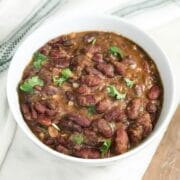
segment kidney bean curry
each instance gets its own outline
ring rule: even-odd
[[[20,83],[18,89],[20,105],[23,116],[26,122],[35,135],[45,144],[51,148],[59,152],[76,157],[93,159],[110,157],[124,153],[141,143],[152,131],[159,116],[162,107],[163,97],[163,88],[159,74],[155,64],[145,51],[132,41],[118,34],[107,32],[90,31],[86,32],[72,33],[67,35],[63,35],[51,40],[34,53],[32,60],[25,69]]]

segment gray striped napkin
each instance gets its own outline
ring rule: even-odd
[[[39,4],[38,8],[36,8],[28,18],[21,24],[4,40],[0,43],[0,72],[6,69],[8,66],[17,47],[22,40],[25,35],[34,29],[38,27],[38,26],[42,21],[46,19],[49,14],[55,11],[64,0],[46,0]]]

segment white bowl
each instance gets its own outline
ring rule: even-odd
[[[111,16],[103,15],[88,15],[86,16],[78,16],[69,18],[57,19],[50,23],[39,28],[26,38],[24,42],[20,46],[16,52],[11,62],[8,74],[7,85],[7,95],[10,108],[18,124],[22,129],[27,136],[36,144],[44,150],[57,157],[64,160],[84,165],[93,165],[91,166],[105,165],[130,158],[130,156],[134,156],[138,153],[149,144],[156,138],[161,135],[167,127],[174,112],[176,103],[175,102],[175,88],[174,77],[170,62],[165,54],[155,42],[151,37],[133,25],[122,19]],[[25,122],[22,116],[20,109],[18,98],[17,87],[20,80],[22,76],[23,71],[25,67],[29,62],[32,56],[35,51],[49,40],[55,37],[60,35],[65,34],[72,32],[86,31],[88,30],[97,30],[108,31],[118,33],[132,40],[142,47],[151,57],[155,62],[159,70],[162,81],[164,88],[164,99],[162,111],[158,121],[153,131],[146,140],[139,145],[135,148],[121,155],[115,156],[110,158],[102,159],[83,159],[70,156],[62,154],[50,148],[42,143],[31,131]]]

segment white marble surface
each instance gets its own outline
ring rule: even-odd
[[[44,152],[40,149],[28,139],[18,126],[15,136],[14,140],[10,148],[4,163],[0,171],[0,179],[5,180],[24,180],[22,179],[31,180],[29,179],[38,180],[56,180],[63,179],[61,180],[78,179],[88,179],[86,180],[100,179],[107,180],[111,179],[115,180],[124,179],[126,178],[121,177],[121,170],[128,174],[128,179],[140,179],[148,165],[155,150],[161,138],[157,139],[150,148],[150,151],[145,151],[141,154],[138,154],[139,161],[135,161],[132,157],[132,163],[128,165],[128,169],[125,165],[123,169],[119,169],[118,163],[112,166],[108,167],[101,167],[91,168],[79,167],[75,165],[71,165],[56,159],[48,154]],[[180,18],[175,20],[161,26],[155,28],[148,31],[159,43],[164,50],[165,50],[172,61],[172,63],[176,72],[177,82],[179,84],[179,80],[180,74],[179,70],[180,66],[180,53],[179,49],[180,45],[180,38],[179,34],[180,30]],[[84,7],[83,3],[78,5],[78,0],[76,6],[71,12],[72,14],[78,12],[78,8]],[[70,10],[68,6],[66,6],[66,14],[64,10],[62,13],[64,15],[68,14]],[[98,6],[93,8],[99,9],[99,12],[102,12],[102,8]],[[107,3],[105,3],[104,10],[109,8]],[[118,4],[118,0],[114,0],[114,5]],[[133,171],[137,171],[136,176],[133,174]],[[94,0],[90,2],[94,4]],[[177,100],[180,99],[177,95]]]

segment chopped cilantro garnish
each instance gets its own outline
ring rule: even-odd
[[[104,140],[103,144],[100,148],[101,155],[102,157],[106,154],[104,153],[107,153],[110,148],[111,144],[112,144],[112,140],[111,139],[108,139]]]
[[[107,90],[110,96],[114,97],[118,100],[125,99],[126,95],[126,93],[122,93],[118,92],[118,91],[114,85],[109,85],[107,88]]]
[[[44,55],[39,52],[36,52],[34,55],[34,57],[33,64],[36,69],[40,69],[43,64],[48,60],[47,56]]]
[[[88,115],[92,115],[95,114],[96,110],[95,106],[94,105],[90,105],[89,107],[88,105]]]
[[[124,78],[124,82],[125,81],[127,86],[131,88],[133,87],[134,83],[135,82],[127,78]]]
[[[83,134],[78,134],[80,133],[76,134],[75,134],[71,136],[72,141],[76,144],[81,145],[83,143],[84,139],[84,138]]]
[[[124,55],[123,54],[122,50],[120,49],[116,46],[111,46],[109,49],[110,53],[114,55],[115,56],[123,58]]]
[[[32,92],[34,91],[33,87],[34,89],[34,86],[38,85],[39,86],[43,86],[44,84],[43,80],[39,79],[39,77],[38,76],[34,76],[24,81],[24,83],[20,85],[20,89],[25,92]]]
[[[92,45],[95,45],[96,43],[96,38],[94,38],[91,42]]]
[[[71,77],[72,73],[72,71],[68,68],[66,68],[62,70],[61,75],[59,78],[55,76],[53,76],[53,82],[57,85],[61,86],[65,81]]]

